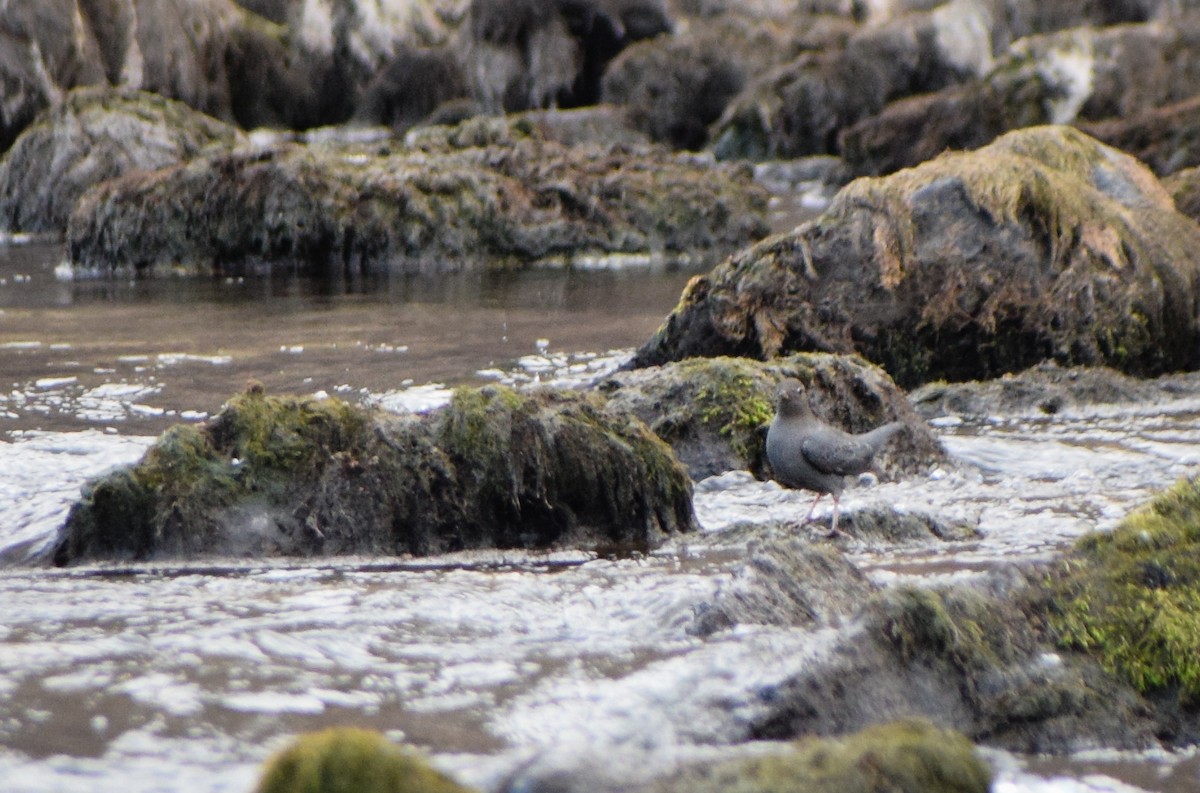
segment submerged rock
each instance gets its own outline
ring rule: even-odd
[[[766,192],[753,183],[750,168],[727,167],[678,156],[656,147],[568,147],[543,139],[528,121],[479,118],[457,126],[414,129],[405,147],[320,144],[238,148],[149,173],[138,173],[104,183],[82,196],[68,228],[69,257],[76,267],[145,272],[157,267],[226,272],[278,266],[326,276],[393,270],[428,270],[478,266],[483,256],[500,266],[607,253],[676,254],[729,250],[766,234]]]
[[[699,607],[689,632],[702,636],[743,624],[818,627],[840,624],[841,620],[853,616],[876,589],[869,579],[838,550],[830,545],[812,544],[793,538],[786,540],[775,539],[749,548],[748,558],[718,590],[712,601]]]
[[[968,739],[959,733],[917,720],[905,720],[871,726],[859,732],[834,738],[805,738],[783,752],[718,764],[706,769],[688,771],[653,787],[654,792],[723,793],[934,793],[988,793],[993,773]]]
[[[412,793],[469,793],[470,789],[461,785],[434,769],[429,763],[412,752],[390,742],[381,734],[369,730],[341,727],[303,735],[267,761],[255,793]]]
[[[58,107],[41,115],[20,137],[0,162],[0,230],[10,232],[63,232],[78,198],[88,189],[108,179],[137,170],[151,170],[181,163],[210,147],[227,147],[242,139],[237,129],[179,103],[147,92],[100,87],[74,90]]]
[[[66,519],[54,558],[59,565],[98,559],[154,559],[211,556],[333,555],[354,553],[423,555],[484,547],[649,547],[672,533],[694,529],[690,480],[667,446],[631,415],[604,410],[597,400],[576,393],[547,390],[524,394],[500,387],[456,390],[449,407],[421,416],[380,415],[339,401],[266,396],[257,388],[230,401],[218,416],[203,425],[178,425],[164,434],[139,463],[91,482]]]
[[[918,412],[927,419],[951,415],[958,416],[983,417],[999,414],[1029,414],[1054,415],[1062,411],[1100,405],[1152,403],[1177,399],[1184,395],[1200,395],[1200,384],[1194,376],[1178,375],[1149,380],[1131,377],[1106,367],[1060,367],[1051,360],[1015,374],[1008,374],[992,380],[957,383],[935,382],[924,385],[910,393],[910,400]]]
[[[737,355],[766,358],[797,350],[855,352],[882,366],[904,388],[931,381],[981,379],[1021,370],[1048,358],[1065,365],[1105,365],[1140,376],[1200,367],[1200,336],[1195,293],[1200,264],[1200,226],[1176,211],[1171,198],[1148,170],[1131,158],[1067,127],[1040,127],[1012,132],[974,153],[953,153],[886,178],[862,178],[843,188],[826,214],[786,234],[768,238],[693,280],[659,331],[638,351],[633,365],[648,366],[695,355]]]

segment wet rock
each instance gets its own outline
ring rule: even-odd
[[[355,112],[356,119],[366,124],[391,126],[399,131],[405,131],[429,118],[438,108],[453,100],[463,98],[467,92],[467,82],[458,58],[449,46],[434,48],[400,47],[365,88],[363,100]]]
[[[936,10],[910,13],[880,25],[867,27],[850,38],[845,47],[807,53],[751,82],[729,105],[712,129],[712,149],[719,158],[784,159],[821,154],[836,154],[838,132],[880,111],[890,101],[917,93],[935,91],[979,74],[986,67],[992,49],[987,23],[976,19],[987,12],[971,3],[953,3]]]
[[[0,97],[0,151],[41,111],[56,105],[70,88],[103,84],[153,92],[183,102],[204,113],[248,127],[272,125],[300,128],[345,121],[351,116],[367,84],[399,49],[443,45],[454,30],[457,0],[425,0],[404,3],[356,0],[333,3],[235,3],[230,0],[51,0],[47,2],[13,4],[0,21]]]
[[[862,632],[844,641],[826,657],[770,693],[768,714],[751,731],[757,738],[788,738],[808,734],[837,735],[890,719],[927,718],[941,726],[958,730],[972,740],[1018,752],[1061,754],[1093,747],[1144,748],[1155,744],[1156,723],[1134,691],[1087,659],[1061,656],[1039,642],[1037,625],[1015,604],[1015,596],[965,588],[929,589],[894,587],[883,591],[866,606],[861,617]]]
[[[230,146],[242,138],[235,128],[178,103],[146,92],[97,87],[74,90],[56,109],[45,113],[25,131],[0,162],[0,229],[10,232],[63,232],[78,198],[87,189],[106,180],[136,170],[149,170],[177,164],[213,146]]]
[[[712,601],[699,606],[689,632],[703,637],[742,624],[814,627],[834,625],[853,615],[874,592],[875,587],[841,552],[829,545],[812,544],[798,539],[777,539],[750,546],[748,558],[718,590]]]
[[[766,196],[749,171],[672,155],[661,148],[567,147],[542,139],[527,121],[480,118],[455,126],[412,130],[406,146],[320,144],[237,148],[150,173],[138,173],[104,183],[82,196],[68,229],[69,258],[76,267],[149,272],[158,267],[227,272],[276,267],[336,278],[365,272],[444,270],[479,265],[484,258],[499,267],[614,253],[678,255],[728,250],[765,234]]]
[[[937,516],[919,512],[900,511],[890,507],[868,507],[844,514],[839,524],[839,531],[855,540],[862,541],[871,546],[892,546],[935,539],[945,541],[961,541],[979,538],[979,531],[972,526],[947,522]]]
[[[629,44],[667,32],[671,25],[664,0],[583,0],[579,2],[540,2],[536,0],[472,0],[463,27],[461,54],[474,99],[488,112],[517,111],[555,106],[570,107],[593,104],[600,99],[600,80],[609,61]]]
[[[99,559],[157,559],[208,556],[258,557],[279,555],[398,554],[426,555],[464,549],[494,547],[542,548],[564,546],[646,548],[672,533],[693,529],[690,480],[668,448],[640,422],[626,414],[605,411],[596,399],[552,389],[524,395],[499,387],[456,391],[449,407],[423,416],[393,416],[367,411],[339,401],[267,396],[257,387],[230,401],[218,416],[203,425],[178,425],[164,434],[139,463],[91,482],[68,516],[54,558],[59,565]]]
[[[765,453],[765,430],[774,415],[774,390],[779,381],[790,376],[801,379],[809,390],[814,411],[825,420],[852,432],[862,432],[895,420],[908,425],[876,458],[876,469],[890,477],[924,471],[946,460],[944,451],[928,426],[916,415],[905,396],[883,371],[853,356],[801,354],[767,363],[741,358],[697,358],[657,367],[615,373],[598,384],[613,406],[634,413],[669,444],[696,480],[730,470],[748,469],[764,479],[769,474]]]
[[[1131,685],[1165,711],[1169,739],[1175,744],[1193,744],[1200,738],[1200,635],[1195,617],[1200,611],[1200,481],[1191,477],[1175,485],[1129,516],[1112,533],[1095,533],[1081,538],[1073,552],[1050,570],[1041,593],[1046,599],[1039,603],[1061,647],[1097,659],[1102,668]]]
[[[784,751],[742,760],[735,760],[699,769],[691,769],[653,787],[656,793],[678,791],[692,793],[780,793],[784,791],[867,793],[886,790],[896,793],[987,793],[993,777],[988,764],[978,755],[970,741],[960,733],[919,720],[907,720],[875,725],[855,733],[832,738],[805,738]]]
[[[1200,96],[1143,111],[1126,118],[1077,124],[1083,131],[1107,144],[1131,154],[1143,162],[1161,177],[1200,165]]]
[[[1130,121],[1112,121],[1105,124],[1082,124],[1082,128],[1100,139],[1136,155],[1155,155],[1155,142],[1145,139],[1157,133],[1169,137],[1156,145],[1164,150],[1157,162],[1174,164],[1173,170],[1188,164],[1165,128],[1174,121],[1177,130],[1187,123],[1189,107],[1158,111],[1151,110],[1191,96],[1200,65],[1196,43],[1200,32],[1200,17],[1191,15],[1167,25],[1160,22],[1104,28],[1078,28],[1020,39],[983,76],[932,93],[900,99],[842,131],[838,151],[859,174],[883,174],[919,164],[948,149],[977,149],[1009,130],[1046,123],[1062,124],[1131,117]]]
[[[1053,362],[1045,362],[1019,373],[1007,374],[992,380],[961,383],[930,383],[913,391],[910,398],[917,411],[927,419],[945,416],[983,417],[1000,414],[1030,414],[1053,415],[1062,411],[1095,405],[1165,401],[1196,390],[1174,377],[1151,380],[1131,377],[1106,367],[1061,367]]]
[[[339,727],[300,736],[266,763],[255,793],[338,793],[345,790],[360,793],[469,793],[470,789],[460,785],[438,771],[414,753],[390,742],[382,734],[362,729]]]
[[[1063,365],[1106,365],[1140,377],[1200,366],[1200,327],[1197,322],[1195,286],[1200,259],[1200,226],[1177,212],[1169,195],[1143,165],[1069,127],[1040,127],[1012,132],[977,152],[950,154],[882,179],[859,178],[842,190],[827,213],[787,234],[772,237],[738,254],[688,285],[678,306],[635,357],[634,366],[655,365],[689,356],[740,355],[767,359],[794,350],[856,352],[883,367],[904,388],[939,379],[954,381],[988,378],[1053,359]]]
[[[764,20],[758,15],[744,11],[690,19],[686,28],[671,36],[663,36],[637,43],[621,53],[608,68],[603,79],[602,94],[605,101],[628,108],[631,121],[654,141],[664,142],[676,148],[699,149],[708,142],[708,128],[749,81],[807,49],[822,49],[844,39],[854,25],[847,21],[821,17],[795,15],[784,20]]]
[[[1179,211],[1194,220],[1200,221],[1200,167],[1182,169],[1163,180],[1163,185],[1170,193]]]
[[[593,106],[566,110],[556,109],[530,111],[520,114],[519,118],[528,123],[544,138],[568,146],[591,145],[603,146],[618,145],[633,147],[643,146],[651,142],[649,137],[633,126],[625,109],[608,105]]]

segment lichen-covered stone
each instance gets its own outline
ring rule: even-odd
[[[390,742],[383,735],[369,730],[341,727],[302,735],[266,762],[255,793],[471,793],[469,789],[436,770],[425,760],[414,753]]]
[[[502,387],[458,390],[447,408],[422,416],[395,416],[361,409],[340,401],[267,396],[258,387],[230,401],[217,417],[202,425],[179,425],[165,433],[139,463],[91,482],[67,518],[54,558],[59,565],[94,559],[152,559],[215,556],[330,555],[351,553],[420,555],[483,547],[539,548],[557,546],[646,548],[675,532],[694,529],[690,480],[667,446],[632,415],[606,411],[596,398],[552,389],[523,394]]]
[[[857,357],[822,354],[800,354],[766,363],[746,358],[723,357],[690,359],[661,366],[615,373],[598,385],[613,405],[635,413],[671,446],[696,480],[730,470],[747,469],[761,476],[766,476],[765,428],[774,416],[774,391],[779,381],[790,376],[803,380],[811,394],[814,411],[827,420],[852,432],[863,432],[891,421],[903,421],[908,429],[877,457],[876,469],[891,476],[927,470],[947,458],[929,427],[915,414],[906,397],[885,372]]]
[[[636,357],[635,365],[651,365],[695,355],[738,355],[765,358],[796,350],[856,352],[884,368],[903,388],[938,379],[954,381],[993,377],[1051,359],[1065,365],[1107,365],[1134,375],[1151,375],[1200,366],[1200,324],[1197,319],[1196,287],[1200,266],[1200,226],[1177,212],[1171,199],[1152,174],[1135,160],[1068,127],[1038,127],[1009,133],[976,153],[951,153],[886,178],[861,178],[844,187],[825,214],[790,233],[768,238],[690,282],[678,307]]]
[[[11,232],[62,232],[80,194],[97,184],[137,169],[151,170],[177,164],[196,155],[208,147],[233,145],[241,136],[235,128],[174,101],[146,92],[98,87],[73,90],[60,105],[44,113],[25,130],[0,162],[0,230]]]
[[[195,159],[179,166],[108,181],[85,194],[72,217],[68,233],[69,257],[78,267],[146,271],[157,267],[229,271],[272,266],[325,275],[370,271],[447,269],[475,266],[485,257],[500,266],[607,253],[689,253],[729,250],[765,234],[766,195],[747,169],[727,168],[673,155],[661,148],[568,147],[545,140],[526,122],[481,117],[453,127],[415,129],[406,146],[285,145],[267,148],[241,148]]]
[[[904,720],[871,726],[857,733],[827,738],[810,737],[798,742],[785,752],[723,763],[705,771],[686,773],[654,789],[659,792],[680,791],[695,793],[857,793],[987,793],[992,781],[992,771],[963,734],[918,720]]]

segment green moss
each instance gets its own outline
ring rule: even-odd
[[[1011,639],[996,613],[996,605],[980,594],[967,590],[940,590],[911,587],[894,587],[880,595],[874,622],[904,663],[911,663],[925,657],[943,658],[965,674],[987,668],[1012,654]]]
[[[1129,516],[1112,534],[1092,534],[1081,539],[1075,552],[1048,581],[1056,603],[1050,621],[1063,646],[1094,654],[1105,669],[1124,678],[1141,692],[1176,691],[1185,702],[1200,702],[1200,484],[1195,478],[1181,481]]]
[[[680,371],[685,380],[699,383],[694,396],[694,409],[700,421],[729,439],[736,454],[746,460],[755,457],[755,446],[761,444],[758,434],[761,427],[772,420],[774,411],[771,399],[772,389],[760,366],[753,362],[736,358],[721,357],[688,360],[680,364]]]
[[[260,793],[464,793],[469,790],[432,768],[426,761],[394,744],[378,733],[362,729],[336,728],[299,737],[294,743],[268,761],[256,791]]]
[[[991,770],[976,754],[970,741],[956,731],[938,728],[926,722],[913,720],[875,725],[855,734],[838,738],[809,738],[798,743],[792,752],[723,766],[709,779],[689,787],[694,791],[719,790],[725,793],[884,793],[985,793],[990,789]]]

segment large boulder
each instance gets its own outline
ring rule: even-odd
[[[406,147],[323,144],[243,147],[151,172],[139,172],[101,184],[82,196],[68,228],[69,256],[74,265],[85,268],[150,270],[157,266],[207,271],[279,266],[328,275],[368,271],[476,267],[483,258],[508,265],[609,253],[668,254],[727,251],[765,235],[766,195],[747,168],[726,167],[677,156],[661,148],[567,147],[543,139],[528,121],[479,118],[458,126],[415,129]]]
[[[1200,328],[1195,291],[1200,270],[1200,226],[1176,211],[1172,199],[1145,166],[1069,127],[1042,127],[1012,132],[974,153],[952,153],[885,178],[861,178],[842,189],[827,213],[787,234],[770,237],[691,281],[676,309],[635,357],[634,365],[653,365],[690,356],[740,355],[766,359],[795,350],[855,352],[882,366],[903,388],[938,379],[969,381],[1019,371],[1048,358],[1065,365],[1107,365],[1131,374],[1146,375],[1200,367]]]
[[[213,556],[331,555],[357,553],[422,555],[482,547],[562,547],[647,548],[673,533],[694,529],[690,480],[667,446],[633,416],[605,410],[599,401],[577,393],[547,390],[524,395],[502,387],[458,390],[446,408],[424,415],[392,415],[368,411],[339,401],[267,396],[258,387],[230,401],[217,417],[202,425],[178,425],[164,434],[137,465],[112,472],[89,484],[66,520],[53,560],[60,565],[100,559],[156,559]]]
[[[11,232],[63,232],[78,197],[93,185],[135,170],[150,170],[177,164],[194,156],[210,146],[230,146],[242,138],[234,127],[155,94],[102,87],[74,89],[58,107],[45,113],[25,131],[0,161],[0,230]]]
[[[633,412],[670,445],[695,480],[729,471],[747,469],[762,477],[770,475],[765,453],[765,430],[774,415],[774,394],[777,384],[785,378],[800,378],[807,386],[814,411],[826,420],[851,432],[863,432],[895,420],[907,426],[878,456],[874,467],[885,476],[895,477],[923,472],[947,461],[945,453],[935,435],[913,409],[905,395],[883,371],[855,356],[803,353],[765,363],[745,358],[694,358],[662,366],[614,373],[596,385],[614,406]]]

